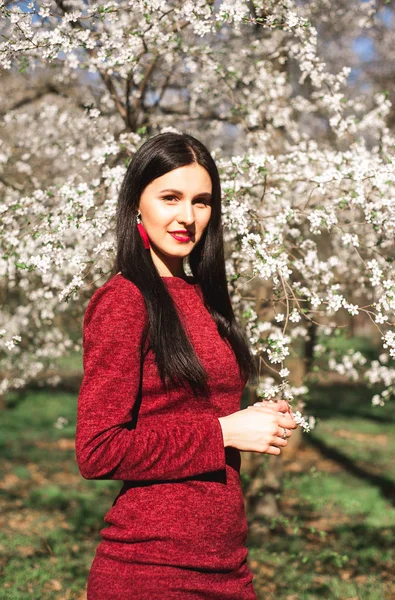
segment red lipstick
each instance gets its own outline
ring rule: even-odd
[[[183,242],[189,242],[191,239],[191,234],[189,231],[185,230],[181,230],[177,231],[173,231],[168,233],[173,236],[172,237],[178,241]]]

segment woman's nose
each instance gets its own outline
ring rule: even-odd
[[[184,202],[185,203],[180,203],[180,208],[178,216],[178,220],[182,222],[190,224],[194,222],[194,212],[192,204]]]

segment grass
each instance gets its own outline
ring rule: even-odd
[[[122,483],[114,481],[85,481],[80,475],[75,460],[74,446],[76,399],[74,395],[44,391],[25,398],[3,413],[0,434],[0,449],[2,460],[2,483],[0,487],[0,502],[5,524],[0,535],[0,577],[4,582],[0,597],[15,600],[33,598],[40,600],[56,598],[82,598],[88,569],[93,558],[95,546],[99,543],[99,529],[104,515]],[[69,421],[62,429],[55,428],[55,424],[60,415]]]
[[[392,581],[395,555],[395,475],[394,454],[395,406],[370,407],[371,392],[363,388],[334,386],[313,389],[309,401],[309,411],[320,419],[317,429],[304,437],[305,442],[295,459],[285,465],[279,518],[267,521],[267,532],[261,544],[249,543],[249,562],[255,576],[254,583],[259,600],[291,600],[340,599],[382,600],[395,598],[395,587]],[[17,401],[10,401],[8,409],[3,412],[0,442],[2,474],[0,488],[0,508],[4,522],[0,535],[0,598],[13,600],[31,599],[82,600],[88,573],[100,535],[104,517],[121,485],[118,481],[86,481],[79,474],[74,451],[76,395],[49,390],[30,393]],[[61,430],[55,426],[60,416],[67,420]]]
[[[394,455],[395,406],[373,407],[368,402],[372,392],[363,388],[346,386],[325,387],[312,389],[308,410],[319,418],[317,429],[305,436],[306,445],[298,452],[298,460],[286,465],[280,504],[281,517],[267,522],[269,531],[261,547],[251,545],[249,555],[263,598],[302,599],[314,600],[318,598],[336,599],[389,600],[395,598],[393,575],[395,556],[395,475]]]

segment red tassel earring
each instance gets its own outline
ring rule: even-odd
[[[137,219],[137,227],[138,229],[144,245],[145,250],[150,248],[150,244],[148,235],[142,223],[141,222],[141,213],[139,212],[138,211],[136,221]]]

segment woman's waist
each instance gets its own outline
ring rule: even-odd
[[[187,479],[169,482],[125,482],[111,509],[104,517],[104,521],[110,525],[111,531],[101,530],[112,536],[120,534],[120,538],[135,541],[152,539],[175,540],[189,540],[194,536],[208,540],[212,539],[214,544],[246,533],[245,508],[239,473],[227,464],[226,469]]]
[[[224,569],[232,570],[238,568],[247,555],[246,542],[248,528],[242,491],[238,474],[228,466],[226,483],[215,481],[192,480],[176,483],[165,483],[128,488],[103,519],[109,525],[100,531],[102,542],[101,548],[109,556],[123,556],[123,561],[182,566],[189,568],[195,567],[214,571]]]

